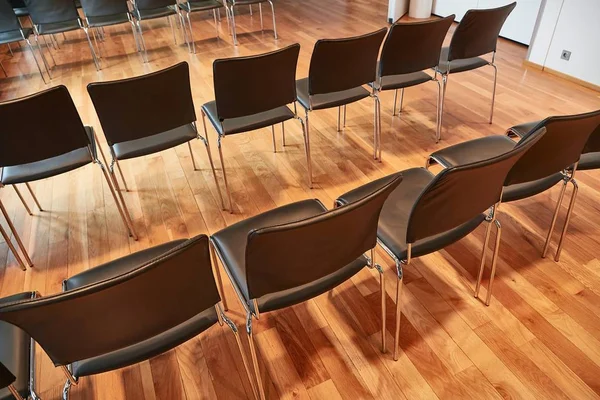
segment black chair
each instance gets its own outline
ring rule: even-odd
[[[34,31],[30,28],[23,28],[20,23],[17,15],[11,4],[6,0],[0,0],[0,45],[5,44],[10,45],[10,43],[20,42],[22,39],[26,42],[35,62],[42,79],[46,82],[44,75],[35,55],[34,51],[29,38]],[[6,76],[8,76],[2,64],[0,62],[0,67]]]
[[[548,190],[560,182],[563,183],[557,205],[542,253],[542,257],[546,256],[567,184],[571,183],[574,188],[562,233],[558,244],[555,260],[559,261],[562,247],[575,201],[578,188],[575,176],[582,151],[590,135],[600,124],[600,110],[590,113],[548,118],[537,125],[534,130],[544,128],[548,131],[544,136],[517,164],[511,179],[506,182],[502,197],[502,202],[510,202],[530,197]],[[432,153],[428,162],[436,162],[445,167],[461,165],[474,162],[482,158],[489,157],[506,152],[515,147],[515,142],[506,136],[498,135],[472,140]],[[526,141],[532,132],[528,132],[519,142]]]
[[[129,212],[120,189],[115,172],[114,165],[118,168],[125,190],[128,189],[119,161],[135,158],[162,151],[182,144],[187,143],[194,169],[197,170],[196,164],[190,142],[195,139],[201,140],[205,146],[223,209],[224,204],[217,179],[207,138],[200,136],[197,130],[195,110],[190,86],[189,65],[185,61],[168,68],[142,76],[115,81],[92,83],[88,85],[88,91],[97,113],[112,156],[109,168],[110,176],[123,205],[126,216],[132,226]]]
[[[26,4],[24,0],[8,0],[15,13],[18,17],[27,17],[29,16],[29,12],[27,8]]]
[[[84,31],[92,56],[97,71],[101,68],[89,35],[88,29],[81,20],[73,0],[25,0],[33,25],[34,33],[37,41],[39,36],[51,35],[52,36],[58,33],[63,33],[80,29]],[[44,62],[51,78],[50,72],[51,68],[49,67],[42,50],[38,42],[38,46]],[[47,41],[47,48],[53,60],[54,60]]]
[[[309,131],[309,111],[319,110],[338,107],[338,119],[337,130],[341,132],[341,108],[344,108],[344,128],[346,120],[346,105],[371,96],[374,100],[374,159],[380,158],[379,137],[379,100],[375,89],[370,92],[362,86],[376,82],[377,62],[380,47],[388,28],[383,28],[377,31],[361,36],[339,39],[321,39],[316,42],[311,58],[308,77],[297,81],[297,88],[298,100],[305,110],[307,136]]]
[[[301,118],[297,116],[295,103],[296,98],[295,75],[300,45],[294,44],[283,49],[261,55],[216,60],[213,65],[215,100],[207,103],[201,107],[206,138],[206,115],[217,132],[219,154],[231,213],[233,210],[233,205],[224,164],[221,146],[222,138],[232,135],[271,126],[274,152],[276,152],[276,147],[274,125],[282,123],[283,144],[285,147],[285,133],[284,122],[291,119],[298,119],[302,125],[307,159],[309,187],[312,187],[312,174],[308,133]],[[287,106],[294,102],[294,112]]]
[[[188,50],[191,52],[196,53],[195,41],[193,35],[193,30],[191,22],[190,14],[194,12],[204,11],[208,11],[212,10],[216,32],[216,37],[219,38],[219,28],[218,21],[221,19],[220,14],[220,9],[226,6],[219,0],[204,0],[192,1],[185,0],[177,4],[182,12],[184,12],[187,19],[189,31],[189,38],[185,38],[188,45]],[[183,21],[184,33],[186,32],[185,28],[185,24]],[[182,22],[184,17],[182,13]]]
[[[375,268],[380,272],[382,317],[382,352],[385,352],[385,290],[383,269],[375,263],[375,254],[377,223],[384,201],[403,179],[398,176],[378,186],[351,204],[330,211],[317,199],[304,200],[271,210],[232,225],[211,236],[211,243],[229,277],[246,313],[246,325],[254,371],[257,380],[261,399],[265,399],[252,333],[252,317],[258,319],[262,313],[278,310],[309,300],[336,287],[366,267]],[[364,255],[370,251],[370,258]]]
[[[396,109],[398,90],[401,90],[400,103],[400,113],[402,109],[405,88],[432,81],[437,83],[438,87],[436,122],[436,143],[441,139],[440,112],[441,86],[435,69],[438,65],[442,46],[445,36],[454,19],[455,15],[451,15],[446,18],[423,22],[409,23],[397,21],[393,24],[383,45],[375,86],[378,92],[394,90],[394,102],[392,115],[396,116]],[[433,69],[434,75],[432,76],[423,70]]]
[[[41,212],[41,206],[29,184],[30,182],[51,177],[94,163],[99,164],[125,226],[133,237],[137,239],[125,216],[111,184],[105,168],[106,163],[101,148],[102,162],[98,159],[96,148],[97,139],[92,127],[84,126],[66,87],[61,85],[29,96],[0,104],[0,166],[2,170],[0,177],[0,188],[8,185],[12,185],[30,216],[32,213],[16,185],[24,183]],[[4,206],[0,200],[0,208],[27,262],[31,266],[32,262]],[[33,115],[33,118],[17,118],[24,115]]]
[[[240,6],[249,5],[250,15],[252,15],[252,4],[258,4],[259,6],[260,21],[261,27],[261,31],[264,31],[262,7],[262,3],[267,2],[269,3],[271,7],[273,24],[274,39],[277,40],[278,38],[277,32],[275,12],[274,5],[272,0],[224,0],[228,18],[231,18],[231,31],[234,41],[234,45],[238,45],[236,28],[235,17],[235,7]]]
[[[473,70],[488,65],[494,67],[494,82],[489,123],[492,124],[496,89],[497,71],[495,59],[498,36],[503,25],[517,3],[514,2],[505,6],[492,9],[475,9],[467,11],[455,30],[449,47],[442,48],[441,54],[437,71],[442,77],[442,94],[440,114],[440,125],[442,120],[447,83],[449,74]],[[491,62],[480,56],[492,53]]]
[[[177,44],[177,39],[174,25],[171,16],[176,16],[175,23],[176,25],[178,18],[184,30],[183,35],[185,40],[185,26],[179,10],[178,1],[176,0],[132,0],[133,10],[132,12],[134,17],[140,39],[139,43],[143,50],[143,59],[146,64],[148,61],[147,48],[143,36],[142,21],[165,17],[167,18],[171,27],[175,44]]]
[[[102,29],[107,26],[117,25],[127,23],[131,25],[134,39],[136,47],[136,51],[140,51],[141,48],[138,42],[136,31],[136,27],[129,10],[127,0],[81,0],[81,7],[82,7],[87,27],[92,29],[96,50],[98,55],[99,63],[102,57],[101,51],[97,37],[99,32],[101,38],[103,38]]]
[[[25,399],[40,400],[35,391],[35,353],[34,342],[26,332],[14,325],[0,321],[0,399],[5,400],[11,399],[20,400]],[[0,308],[9,304],[34,298],[38,295],[34,292],[25,292],[0,299]]]
[[[238,346],[242,350],[236,326],[224,313],[221,307],[221,298],[214,280],[210,258],[208,236],[202,235],[188,240],[178,240],[138,252],[85,271],[62,282],[64,293],[0,305],[0,320],[20,327],[39,343],[55,365],[63,370],[67,378],[63,391],[63,399],[68,399],[70,389],[80,378],[118,369],[144,361],[170,350],[205,331],[216,324],[228,324],[235,336]],[[243,351],[242,360],[249,375],[248,366]],[[254,391],[253,379],[247,375]]]
[[[403,265],[408,266],[413,258],[429,254],[442,249],[458,241],[473,231],[485,220],[488,224],[474,297],[479,297],[479,291],[485,265],[487,248],[492,225],[496,225],[497,231],[486,302],[489,306],[496,268],[501,232],[501,226],[496,214],[500,202],[503,184],[510,175],[515,164],[544,134],[543,128],[530,136],[526,141],[502,154],[461,166],[448,168],[436,175],[424,168],[413,168],[385,177],[344,194],[335,201],[339,205],[352,204],[383,183],[393,180],[400,173],[403,177],[403,181],[389,196],[381,212],[377,233],[378,243],[395,262],[397,272],[396,309],[396,320],[394,348],[394,359],[398,360],[398,353],[401,311],[401,292],[403,284]]]

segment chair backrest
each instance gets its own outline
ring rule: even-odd
[[[127,0],[81,0],[81,5],[83,9],[84,13],[86,17],[101,17],[113,15],[124,14],[128,13],[129,11],[127,4]]]
[[[14,12],[13,7],[7,0],[0,0],[0,33],[19,30],[22,28],[17,17]]]
[[[584,148],[583,153],[587,153],[600,152],[600,126],[599,124],[589,137]]]
[[[311,58],[309,70],[309,95],[323,94],[351,89],[376,81],[377,60],[381,44],[387,32],[387,28],[383,28],[374,32],[360,36],[340,39],[321,39],[316,42]]]
[[[600,125],[600,110],[578,115],[548,117],[542,121],[528,134],[523,137],[519,143],[525,143],[535,131],[543,127],[546,129],[546,134],[516,163],[507,180],[507,185],[518,184],[544,178],[568,168],[578,161],[591,133]]]
[[[11,5],[12,8],[25,8],[26,6],[25,1],[23,0],[8,0],[8,1]]]
[[[477,162],[445,169],[436,176],[420,194],[410,213],[407,229],[407,243],[413,243],[418,240],[444,232],[459,226],[469,221],[499,202],[504,184],[511,169],[528,150],[544,136],[543,128],[534,133],[528,141],[508,152],[499,156]]]
[[[174,5],[177,3],[177,0],[135,0],[133,3],[135,8],[139,10],[151,10]]]
[[[253,230],[248,234],[246,250],[246,276],[250,298],[259,298],[264,295],[304,285],[326,276],[354,261],[367,251],[375,247],[378,221],[381,209],[388,196],[403,179],[398,175],[383,183],[377,190],[358,201],[301,221]]]
[[[0,320],[16,325],[25,331],[40,344],[56,366],[69,364],[76,361],[93,357],[130,346],[156,336],[184,322],[217,304],[221,300],[212,274],[207,235],[201,235],[185,242],[164,254],[123,275],[59,294],[31,300],[0,305]]]
[[[73,0],[25,0],[25,3],[29,11],[31,19],[35,25],[40,25],[70,21],[79,19],[79,15],[77,9]]]
[[[215,98],[218,116],[221,120],[238,117],[246,116],[274,109],[292,103],[296,100],[296,91],[295,76],[300,47],[300,44],[293,44],[283,49],[255,56],[221,59],[216,60],[213,64]]]
[[[516,1],[505,6],[492,9],[473,9],[468,11],[460,22],[453,35],[449,48],[448,61],[470,58],[479,56],[496,51],[497,40],[503,25],[509,15],[516,6]]]
[[[190,85],[189,66],[187,62],[182,62],[168,68],[145,75],[114,81],[92,83],[87,86],[88,91],[97,113],[105,136],[110,145],[150,136],[183,126],[196,121],[196,115]]]
[[[422,22],[405,22],[397,21],[392,26],[383,45],[380,61],[379,76],[386,76],[413,73],[438,66],[442,45],[449,28],[456,17],[453,14],[445,18]]]
[[[12,373],[5,365],[0,362],[0,389],[6,388],[7,387],[12,384],[16,381],[16,378]]]
[[[61,85],[26,97],[5,102],[0,104],[0,159],[0,167],[24,164],[43,160],[70,152],[90,145],[89,139],[73,101],[66,87]]]

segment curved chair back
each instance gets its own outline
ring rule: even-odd
[[[589,137],[582,153],[587,153],[600,152],[600,126],[599,124]]]
[[[56,366],[63,365],[101,355],[136,344],[156,336],[186,321],[215,305],[221,300],[212,274],[207,235],[202,235],[187,241],[158,257],[125,274],[93,284],[59,294],[0,306],[0,320],[13,324],[21,328],[40,344]]]
[[[128,14],[129,12],[126,0],[81,0],[81,5],[83,9],[86,18],[112,16],[110,15]]]
[[[460,22],[453,35],[449,48],[448,61],[477,57],[492,52],[496,51],[497,40],[504,23],[518,3],[514,2],[505,6],[492,9],[473,9],[468,11]]]
[[[386,199],[402,180],[402,176],[398,176],[384,183],[377,190],[358,201],[307,219],[291,223],[253,230],[248,234],[246,250],[246,275],[250,299],[259,298],[264,295],[298,287],[317,280],[335,272],[354,261],[376,246],[377,226],[380,212]]]
[[[0,104],[0,167],[25,164],[43,160],[67,153],[90,145],[90,141],[71,97],[66,87],[61,85],[26,97],[6,102]],[[25,115],[31,116],[27,118],[16,117]]]
[[[175,5],[177,0],[136,0],[133,2],[135,8],[139,10],[151,10],[169,6]]]
[[[78,20],[79,16],[77,9],[73,0],[54,0],[50,1],[46,0],[25,0],[25,3],[29,11],[31,19],[35,25],[39,25],[57,23],[69,21]]]
[[[380,76],[386,76],[413,73],[437,66],[439,62],[442,45],[449,28],[454,20],[455,14],[444,18],[430,21],[411,23],[397,21],[391,27],[384,43],[380,60]]]
[[[260,55],[216,60],[213,64],[215,98],[218,116],[221,120],[245,116],[267,111],[292,103],[296,100],[296,91],[295,76],[300,47],[300,44],[293,44],[283,49]]]
[[[309,70],[309,95],[315,95],[341,91],[355,88],[376,81],[377,60],[381,44],[387,32],[387,28],[383,28],[374,32],[360,36],[340,39],[321,39],[316,42],[311,58]]]
[[[532,133],[531,138],[521,146],[517,146],[512,150],[499,156],[478,162],[444,169],[428,185],[419,196],[412,209],[409,217],[407,229],[407,243],[413,243],[423,238],[430,237],[457,227],[471,220],[500,201],[503,186],[511,169],[528,150],[544,136],[544,128]]]
[[[506,185],[517,184],[541,179],[569,168],[579,160],[583,149],[591,134],[600,124],[600,110],[592,112],[576,115],[550,117],[542,121],[520,140],[519,144],[526,142],[535,131],[543,127],[546,129],[546,134],[516,163],[507,180]]]
[[[0,0],[0,33],[21,30],[21,26],[17,17],[13,9],[14,7],[6,0]]]
[[[189,72],[189,66],[187,62],[182,62],[166,69],[141,76],[114,81],[92,83],[87,86],[88,91],[97,113],[105,136],[109,145],[143,138],[174,129],[196,121],[196,117],[191,90]]]

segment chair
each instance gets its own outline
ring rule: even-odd
[[[555,211],[542,253],[542,257],[546,256],[567,184],[571,183],[574,188],[554,261],[559,261],[571,214],[574,206],[578,188],[575,176],[582,151],[590,135],[600,124],[600,110],[590,113],[568,116],[550,117],[536,125],[535,130],[545,128],[547,132],[544,136],[517,164],[510,180],[506,181],[501,202],[510,202],[534,196],[551,188],[559,182],[563,183]],[[443,149],[430,155],[429,162],[436,162],[445,167],[461,165],[474,162],[481,158],[503,153],[515,147],[515,142],[506,136],[498,135],[473,140]],[[532,132],[525,135],[518,143],[526,141]]]
[[[495,60],[497,42],[500,31],[506,19],[518,3],[514,2],[505,6],[492,9],[473,9],[468,11],[461,20],[452,37],[450,46],[442,48],[437,72],[442,76],[442,94],[440,114],[440,127],[443,114],[447,83],[449,74],[473,70],[488,65],[494,67],[494,82],[489,122],[492,124],[496,89],[497,71]],[[491,61],[484,60],[481,56],[492,52]]]
[[[140,40],[140,44],[143,50],[143,58],[145,63],[148,63],[148,58],[146,45],[143,36],[142,26],[141,22],[147,20],[166,17],[171,27],[175,44],[177,44],[177,39],[171,16],[177,16],[175,23],[177,24],[177,17],[179,19],[184,31],[183,33],[185,41],[185,26],[180,13],[177,0],[132,0],[133,10],[132,12],[135,19],[135,23],[138,29]]]
[[[265,398],[253,340],[252,317],[258,319],[262,313],[278,310],[309,300],[336,287],[353,276],[365,267],[374,268],[380,273],[382,317],[382,352],[385,352],[385,291],[383,270],[375,261],[375,254],[377,222],[384,201],[403,179],[400,175],[378,186],[351,204],[330,211],[318,200],[314,199],[301,201],[277,208],[227,227],[211,236],[211,243],[229,277],[247,316],[246,325],[252,361],[261,399]],[[363,255],[370,250],[370,257]]]
[[[221,298],[214,280],[210,258],[208,236],[202,235],[188,240],[178,240],[135,253],[88,270],[63,281],[63,293],[35,299],[0,305],[0,320],[19,326],[39,344],[55,365],[63,370],[67,378],[63,391],[63,399],[68,399],[71,386],[77,384],[80,378],[119,369],[150,359],[174,348],[205,331],[216,324],[227,324],[234,334],[238,346],[242,351],[236,325],[224,314],[221,305]],[[247,373],[250,373],[243,351],[241,355]],[[253,391],[252,378],[248,375]]]
[[[27,333],[15,325],[0,321],[0,399],[6,400],[11,399],[20,400],[25,399],[40,400],[35,391],[35,352],[34,343]],[[0,299],[0,307],[16,302],[28,300],[36,297],[36,292],[25,292]]]
[[[402,109],[405,88],[432,81],[437,83],[438,89],[436,124],[436,143],[441,139],[440,113],[441,86],[435,69],[438,65],[442,45],[446,34],[454,19],[454,14],[445,18],[425,22],[407,23],[398,21],[392,25],[383,46],[375,86],[378,93],[389,90],[394,90],[393,116],[397,115],[396,110],[398,91],[401,90],[400,103],[400,113]],[[433,69],[433,76],[423,71],[428,69]]]
[[[70,31],[82,29],[85,33],[92,56],[96,69],[99,70],[100,66],[88,32],[88,28],[83,24],[73,0],[25,0],[33,25],[34,33],[37,41],[39,36],[53,35]],[[51,80],[50,69],[44,55],[41,47],[38,42],[38,47],[45,65],[49,73]],[[53,59],[48,42],[46,42],[47,49]]]
[[[231,32],[233,37],[234,45],[238,45],[236,28],[235,19],[235,7],[240,6],[249,5],[250,15],[252,15],[252,5],[258,3],[259,7],[260,21],[261,27],[261,31],[264,31],[262,7],[262,3],[267,2],[271,5],[273,24],[274,39],[278,41],[275,12],[274,5],[272,0],[222,0],[226,2],[225,3],[226,11],[229,19],[231,17]]]
[[[185,61],[168,68],[142,76],[115,81],[92,83],[88,85],[88,90],[109,146],[112,159],[109,168],[110,176],[123,205],[125,214],[131,225],[131,219],[116,176],[114,166],[118,168],[125,190],[128,189],[119,161],[135,158],[155,153],[187,143],[194,169],[197,168],[190,142],[195,139],[201,140],[205,146],[223,209],[224,204],[216,176],[207,138],[200,136],[197,130],[195,110],[190,86],[189,65]]]
[[[341,132],[341,108],[344,107],[344,128],[346,124],[346,105],[371,96],[374,100],[374,159],[380,158],[378,117],[379,109],[379,100],[375,89],[370,92],[362,86],[376,82],[377,60],[379,49],[387,31],[386,27],[374,32],[360,36],[341,39],[321,39],[316,42],[311,59],[308,78],[297,80],[297,88],[298,100],[305,110],[305,123],[308,136],[309,128],[309,111],[338,107],[338,117],[337,130]]]
[[[106,161],[100,148],[103,162],[98,159],[96,148],[97,139],[92,127],[83,125],[67,88],[61,85],[29,96],[0,104],[0,165],[2,172],[0,176],[0,188],[11,184],[28,213],[32,213],[16,185],[24,183],[39,209],[43,211],[41,206],[28,182],[52,177],[93,163],[99,164],[125,226],[133,237],[137,239],[124,214],[105,169]],[[31,266],[32,262],[4,206],[0,200],[0,208],[27,262]],[[14,118],[29,114],[32,118]]]
[[[190,14],[194,12],[204,11],[208,11],[212,10],[216,32],[216,37],[219,38],[219,31],[218,20],[220,20],[220,8],[225,7],[223,3],[219,0],[209,0],[189,1],[185,0],[177,4],[179,8],[182,12],[184,12],[187,19],[189,30],[189,37],[186,41],[188,45],[188,50],[191,52],[196,53],[195,41],[193,37],[193,30],[191,22]],[[184,26],[184,19],[182,13],[182,23]],[[191,41],[191,47],[189,46]]]
[[[403,177],[403,181],[389,196],[381,211],[377,233],[378,243],[395,262],[397,273],[396,308],[396,323],[394,339],[394,360],[398,360],[398,353],[401,311],[401,296],[403,284],[403,266],[409,266],[413,258],[429,254],[442,249],[458,241],[473,231],[484,221],[488,223],[479,272],[474,296],[479,297],[479,291],[485,265],[487,248],[492,225],[496,225],[497,231],[486,302],[489,306],[496,268],[501,232],[501,226],[496,214],[500,203],[503,184],[510,175],[515,164],[544,134],[543,128],[530,136],[528,140],[504,153],[461,166],[446,168],[436,176],[424,168],[412,168],[380,179],[342,195],[335,202],[339,205],[351,204],[383,183],[394,179],[400,173]]]
[[[8,44],[18,42],[22,40],[26,42],[35,62],[42,79],[46,82],[44,75],[37,60],[29,38],[34,31],[30,28],[23,28],[20,23],[18,17],[11,4],[6,0],[0,0],[0,44]],[[6,76],[8,75],[0,63],[0,67]]]
[[[107,26],[117,25],[127,23],[131,25],[136,48],[136,52],[140,50],[136,33],[136,27],[129,10],[127,0],[81,0],[81,5],[84,14],[87,27],[93,29],[93,35],[96,46],[99,62],[102,58],[102,54],[98,43],[96,30],[97,31]]]
[[[26,5],[24,0],[8,0],[15,13],[18,17],[27,17],[29,16],[29,12]]]
[[[253,56],[216,60],[213,65],[215,100],[202,105],[202,113],[205,136],[209,137],[206,131],[206,116],[218,134],[218,148],[229,205],[230,212],[233,212],[233,205],[222,154],[222,140],[226,137],[236,134],[271,126],[274,153],[276,150],[274,125],[281,123],[284,147],[285,145],[285,131],[284,122],[291,119],[297,119],[302,124],[307,160],[309,187],[312,187],[312,173],[308,133],[301,118],[297,116],[295,103],[296,98],[295,75],[300,45],[294,44],[278,51]],[[287,106],[294,102],[294,112]]]

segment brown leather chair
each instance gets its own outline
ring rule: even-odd
[[[216,324],[227,324],[231,329],[241,350],[241,345],[235,324],[225,316],[221,307],[221,299],[214,279],[210,258],[208,236],[201,235],[191,239],[177,240],[144,250],[85,271],[62,282],[64,293],[0,305],[0,320],[20,327],[39,343],[55,365],[63,370],[67,378],[63,391],[63,399],[67,400],[71,385],[77,384],[80,378],[118,369],[150,359],[171,349],[198,335]],[[241,353],[246,372],[249,372],[245,356]]]
[[[131,236],[135,237],[133,230],[125,216],[104,167],[106,163],[101,150],[102,162],[97,157],[97,139],[92,127],[84,126],[66,87],[61,85],[32,95],[0,104],[0,119],[2,123],[0,129],[0,166],[2,170],[0,178],[0,188],[8,185],[12,185],[30,216],[32,213],[16,185],[25,184],[37,206],[42,211],[41,206],[29,184],[30,182],[51,177],[94,163],[100,166],[126,228]],[[31,266],[32,262],[1,201],[0,208],[27,262]],[[14,118],[23,115],[34,116],[29,118]]]
[[[25,399],[40,400],[35,391],[35,350],[34,343],[28,334],[17,326],[4,322],[0,321],[0,400],[6,400],[13,399],[20,400]],[[27,300],[37,297],[35,292],[25,292],[0,299],[0,307],[16,302]]]
[[[312,187],[312,173],[308,133],[301,118],[297,116],[296,103],[295,73],[300,48],[300,44],[293,44],[283,49],[259,55],[215,60],[213,67],[215,100],[204,104],[202,108],[203,123],[206,137],[206,118],[207,116],[218,136],[217,142],[223,175],[229,203],[229,210],[233,213],[233,205],[222,154],[222,140],[226,137],[271,126],[274,153],[276,152],[275,125],[281,123],[283,140],[283,146],[285,146],[285,131],[284,122],[295,118],[302,124],[307,159],[309,187]],[[287,106],[294,103],[294,112]]]
[[[504,23],[518,3],[514,2],[505,6],[492,9],[476,9],[468,10],[455,30],[449,47],[442,48],[437,72],[442,76],[442,94],[440,114],[440,126],[443,114],[447,83],[449,74],[473,70],[488,65],[494,67],[494,82],[489,123],[492,124],[496,89],[497,71],[495,60],[497,41]],[[491,62],[480,56],[492,53]]]
[[[511,179],[506,182],[502,197],[502,202],[510,202],[530,197],[548,190],[560,182],[563,183],[553,218],[542,253],[542,257],[546,256],[567,184],[571,183],[574,188],[562,233],[558,244],[555,260],[559,261],[563,243],[575,202],[578,187],[575,176],[582,151],[591,134],[600,124],[600,110],[594,112],[570,116],[550,117],[538,124],[520,139],[519,143],[527,140],[533,131],[544,128],[548,131],[544,136],[517,164]],[[436,162],[445,167],[462,165],[505,152],[515,147],[515,142],[506,136],[496,135],[473,140],[443,149],[430,155],[429,162]]]
[[[398,353],[401,310],[401,293],[403,282],[403,265],[409,265],[413,258],[429,254],[442,249],[466,236],[478,227],[485,220],[488,225],[475,293],[478,298],[480,285],[485,265],[487,247],[492,224],[496,225],[497,233],[486,301],[488,306],[491,296],[501,233],[501,226],[496,214],[500,201],[503,184],[520,158],[542,137],[544,130],[540,129],[520,145],[512,148],[506,152],[483,160],[460,166],[447,168],[436,175],[424,168],[413,168],[399,172],[403,177],[403,181],[389,196],[382,209],[377,230],[378,243],[395,262],[397,271],[396,312],[396,321],[394,351],[394,359],[398,360]],[[351,204],[385,182],[393,180],[397,173],[380,179],[342,195],[335,202],[340,205]]]
[[[436,122],[436,144],[441,137],[440,114],[441,86],[437,76],[436,68],[438,67],[442,45],[449,28],[455,18],[454,14],[444,18],[422,22],[404,22],[398,21],[392,25],[384,43],[380,59],[375,87],[378,92],[394,90],[394,102],[392,115],[396,116],[396,110],[398,90],[401,91],[399,111],[402,112],[404,93],[403,89],[432,81],[437,83],[438,87]],[[433,69],[433,77],[423,70]]]
[[[382,352],[385,352],[385,291],[383,270],[375,263],[374,254],[378,218],[385,199],[401,183],[402,177],[398,175],[379,185],[350,204],[330,211],[319,201],[315,199],[301,201],[280,207],[229,226],[211,236],[211,242],[229,277],[247,316],[246,324],[255,375],[257,379],[261,400],[264,396],[252,333],[252,317],[259,319],[261,313],[273,311],[306,301],[334,288],[350,278],[365,267],[376,268],[380,273],[382,304]],[[370,251],[370,258],[363,255]]]
[[[379,100],[375,89],[370,92],[362,86],[375,83],[377,76],[377,59],[382,42],[387,32],[387,28],[383,28],[374,32],[360,36],[340,39],[321,39],[316,42],[311,58],[308,77],[296,81],[298,100],[305,110],[305,123],[308,137],[309,130],[309,112],[338,107],[338,117],[337,130],[341,132],[341,111],[343,106],[344,113],[343,122],[344,128],[346,121],[346,105],[370,97],[374,98],[374,134],[373,155],[374,159],[378,159],[380,155],[380,131],[378,114],[379,110]]]

